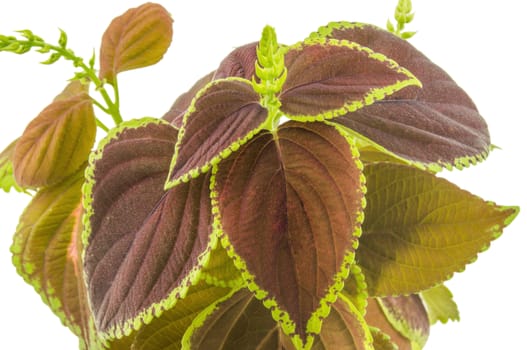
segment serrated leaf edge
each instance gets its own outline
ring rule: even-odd
[[[329,286],[325,297],[320,300],[319,306],[311,315],[307,323],[306,332],[308,334],[305,344],[296,331],[297,325],[291,320],[287,311],[281,309],[278,305],[275,299],[268,297],[269,293],[258,285],[255,280],[255,276],[250,273],[243,258],[236,253],[227,235],[222,228],[219,206],[218,195],[216,188],[216,174],[218,170],[218,166],[214,165],[212,169],[212,174],[210,184],[210,190],[213,218],[213,234],[217,235],[218,239],[226,250],[228,255],[233,259],[234,264],[240,271],[248,289],[253,292],[256,298],[263,301],[263,305],[270,310],[274,320],[279,323],[285,334],[291,337],[291,340],[297,349],[309,350],[313,343],[315,335],[320,333],[323,321],[329,314],[331,310],[331,306],[337,299],[344,286],[345,282],[348,277],[355,260],[355,253],[359,243],[358,239],[353,244],[352,249],[346,253],[339,271],[335,274],[333,284]],[[358,149],[354,145],[354,141],[337,126],[335,128],[348,142],[350,146],[350,151],[355,160],[357,166],[362,172],[363,166],[359,159]],[[364,196],[361,203],[361,212],[357,214],[356,228],[352,235],[358,238],[362,235],[361,225],[364,220],[364,209],[367,203]],[[361,171],[360,178],[362,194],[366,194],[366,180],[364,175]]]
[[[174,155],[171,161],[169,174],[165,183],[165,191],[183,182],[187,182],[196,177],[209,171],[214,166],[218,164],[223,160],[228,158],[231,154],[235,152],[243,145],[253,138],[258,133],[264,129],[269,117],[256,128],[252,130],[243,137],[233,142],[200,168],[195,167],[184,174],[175,179],[171,180],[172,174],[176,164],[181,143],[186,132],[185,127],[189,118],[195,111],[195,102],[201,97],[213,86],[226,81],[235,81],[242,82],[249,85],[252,88],[251,82],[245,79],[237,77],[230,77],[211,81],[198,91],[184,115],[182,125],[179,134],[177,142],[175,146]],[[253,101],[258,104],[259,104],[259,101]]]
[[[398,73],[405,75],[408,78],[404,80],[399,80],[393,84],[385,86],[381,88],[373,88],[359,100],[354,100],[346,102],[341,108],[334,109],[315,115],[292,115],[283,113],[288,119],[304,122],[309,122],[329,120],[355,111],[379,101],[396,92],[406,87],[413,86],[423,87],[421,83],[408,69],[401,66],[395,61],[380,53],[374,51],[367,47],[351,41],[345,40],[330,39],[321,37],[311,37],[287,48],[286,56],[290,50],[300,50],[307,46],[325,46],[344,47],[354,51],[365,52],[369,58],[385,64],[391,69]]]
[[[200,281],[202,268],[207,265],[212,251],[217,245],[218,241],[217,237],[211,232],[207,246],[197,259],[198,262],[181,282],[180,285],[172,290],[167,297],[159,302],[152,304],[134,317],[128,320],[119,326],[115,325],[105,332],[98,332],[98,335],[105,343],[114,339],[119,339],[129,335],[133,332],[152,322],[153,319],[161,316],[165,310],[168,310],[176,304],[178,300],[184,299],[190,287],[195,285]],[[94,212],[91,202],[93,187],[95,183],[94,174],[95,162],[103,157],[104,148],[112,141],[118,137],[124,130],[139,128],[151,123],[175,127],[163,119],[146,117],[141,119],[127,121],[122,123],[117,127],[111,130],[108,134],[99,144],[96,150],[91,153],[88,166],[85,173],[86,180],[82,188],[82,203],[85,210],[83,217],[83,224],[82,241],[83,245],[82,260],[85,260],[86,247],[87,247],[91,230],[90,219]],[[86,275],[84,274],[85,283],[87,283]]]

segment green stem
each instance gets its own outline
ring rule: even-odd
[[[73,62],[74,66],[82,69],[87,79],[88,79],[95,84],[95,88],[101,95],[107,107],[105,108],[99,103],[93,100],[95,104],[105,112],[111,116],[115,124],[118,125],[123,121],[119,108],[119,101],[117,88],[114,85],[115,99],[115,103],[110,97],[105,87],[104,88],[105,82],[101,81],[96,74],[94,69],[85,64],[82,58],[76,56],[72,50],[67,48],[49,44],[43,41],[37,40],[19,40],[13,37],[12,39],[15,44],[28,49],[16,53],[23,53],[34,47],[43,49],[46,52],[53,51],[57,53],[62,57]],[[11,37],[4,37],[4,41],[8,43],[3,46],[8,47]]]

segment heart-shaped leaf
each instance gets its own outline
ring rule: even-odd
[[[366,165],[364,172],[368,183],[367,202],[363,230],[357,255],[357,260],[365,275],[370,295],[379,296],[415,293],[431,287],[451,277],[453,273],[463,270],[465,266],[476,259],[478,253],[488,248],[489,244],[502,233],[503,228],[511,222],[518,213],[518,207],[503,207],[483,200],[428,172],[408,166],[385,163]]]
[[[335,121],[363,135],[381,150],[386,150],[409,162],[420,166],[438,170],[443,166],[450,167],[455,166],[460,167],[479,161],[488,154],[490,143],[487,126],[471,99],[452,79],[449,75],[406,41],[390,33],[372,25],[342,22],[334,23],[320,29],[318,33],[312,34],[312,38],[329,38],[352,41],[385,55],[413,73],[422,84],[422,89],[407,88],[395,93],[382,101],[340,118]]]
[[[93,346],[97,343],[94,326],[87,301],[80,256],[81,213],[81,187],[84,181],[83,168],[71,177],[57,185],[39,191],[25,210],[20,219],[11,249],[13,256],[13,262],[19,274],[41,295],[42,299],[71,331],[79,337],[81,343],[88,347]]]
[[[66,88],[64,92],[60,95],[35,118],[28,125],[16,145],[13,157],[14,172],[17,183],[24,187],[39,187],[52,185],[74,174],[86,161],[95,140],[96,128],[96,122],[91,99],[87,93],[83,92],[75,94],[70,94],[71,90]]]
[[[207,260],[216,241],[211,236],[211,212],[209,188],[209,176],[205,175],[165,192],[163,188],[179,130],[162,120],[147,118],[125,123],[113,131],[102,142],[92,158],[87,173],[87,184],[84,189],[85,227],[83,238],[85,243],[84,262],[89,295],[97,326],[105,338],[119,338],[151,322],[154,317],[169,309],[187,293],[189,287],[198,281],[201,268]]]
[[[457,305],[453,299],[453,296],[451,292],[443,283],[430,289],[421,292],[420,294],[427,308],[430,323],[433,324],[439,321],[442,323],[446,323],[450,320],[459,320],[459,313]]]
[[[14,177],[12,159],[14,152],[15,147],[18,140],[17,138],[16,140],[10,143],[0,154],[0,188],[6,192],[10,192],[11,189],[14,189],[19,192],[23,192],[25,190],[17,184]]]
[[[180,133],[166,186],[169,188],[208,171],[212,165],[227,157],[256,134],[262,127],[269,113],[259,104],[259,96],[254,92],[250,83],[240,79],[231,78],[226,80],[215,80],[202,90],[193,102],[183,120],[183,127]]]
[[[336,129],[321,123],[308,123],[290,122],[280,126],[276,134],[263,131],[244,145],[230,157],[219,164],[215,173],[213,199],[215,205],[217,230],[223,230],[223,243],[233,256],[242,273],[250,282],[250,287],[272,312],[287,334],[293,333],[305,342],[309,334],[320,331],[320,320],[326,316],[330,305],[336,298],[353,259],[362,219],[364,185],[361,170],[362,166],[354,149]]]
[[[289,48],[285,56],[285,65],[287,69],[287,77],[279,98],[282,104],[281,111],[291,119],[304,120],[319,120],[330,119],[359,109],[409,86],[420,86],[419,81],[407,70],[388,58],[367,48],[352,42],[323,39],[316,40],[312,39]]]
[[[100,51],[100,66],[99,77],[103,80],[113,83],[116,75],[121,72],[133,69],[145,67],[156,63],[161,60],[171,43],[173,31],[172,26],[173,20],[165,8],[158,4],[152,3],[146,3],[136,8],[132,8],[113,20],[103,35]]]

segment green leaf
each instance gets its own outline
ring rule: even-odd
[[[220,163],[215,171],[213,199],[216,229],[222,237],[222,242],[249,283],[250,288],[280,322],[286,334],[291,334],[305,342],[310,335],[320,332],[320,320],[327,315],[329,307],[342,287],[353,259],[362,219],[364,183],[358,155],[347,139],[334,128],[321,123],[307,123],[289,122],[279,127],[276,135],[264,130],[244,145],[230,157]]]
[[[167,191],[163,187],[179,130],[162,120],[146,118],[123,123],[108,134],[90,160],[90,165],[86,172],[87,183],[84,187],[84,204],[85,209],[83,241],[85,246],[84,257],[84,267],[90,302],[98,329],[104,339],[114,339],[129,335],[171,308],[186,295],[190,286],[198,282],[200,277],[199,273],[209,258],[216,241],[211,235],[211,209],[209,189],[209,175],[205,175]]]
[[[368,183],[367,202],[363,230],[357,255],[357,260],[365,275],[370,295],[379,296],[415,293],[429,288],[450,278],[454,272],[462,271],[466,265],[474,261],[478,253],[487,249],[490,243],[502,233],[503,228],[511,222],[518,213],[518,208],[499,206],[491,202],[487,202],[430,173],[409,166],[384,163],[366,165],[364,172]]]
[[[443,283],[430,289],[421,292],[420,294],[427,308],[430,323],[433,324],[439,321],[442,323],[446,323],[450,320],[457,321],[459,320],[459,312],[451,292]]]
[[[24,187],[40,187],[54,184],[70,176],[78,170],[87,160],[95,139],[96,131],[96,122],[91,99],[88,94],[83,92],[72,94],[73,87],[67,88],[34,119],[29,124],[17,142],[13,156],[14,175],[17,182]]]
[[[320,38],[312,38],[294,46],[290,47],[285,57],[285,64],[287,68],[287,77],[279,98],[282,104],[281,111],[289,118],[304,121],[322,120],[334,118],[360,109],[386,97],[408,86],[420,86],[420,82],[406,69],[400,66],[392,60],[368,48],[352,42]]]
[[[60,47],[65,49],[67,45],[68,39],[66,32],[61,29],[59,29],[60,31],[60,36],[58,42],[58,43]]]
[[[18,139],[10,143],[0,154],[0,188],[6,192],[10,192],[11,188],[19,192],[24,192],[24,189],[17,184],[14,177],[13,170],[12,158],[16,144],[18,140]]]
[[[201,273],[201,279],[205,281],[208,285],[213,285],[225,288],[235,288],[244,284],[244,281],[239,270],[235,266],[233,260],[228,255],[226,250],[219,244],[215,249],[212,250],[209,262],[207,264],[203,269]]]
[[[117,74],[124,71],[153,65],[161,60],[171,43],[173,31],[172,26],[173,21],[169,13],[161,5],[153,3],[146,3],[138,7],[132,8],[113,20],[103,35],[100,51],[100,67],[99,76],[101,80],[105,80],[112,84]]]
[[[82,272],[82,264],[80,258],[80,238],[82,209],[81,204],[81,187],[83,183],[83,167],[76,174],[57,185],[39,190],[21,216],[11,249],[13,256],[13,262],[19,274],[41,295],[42,299],[71,331],[79,337],[82,345],[94,350],[97,343],[93,321],[90,314]]]
[[[315,38],[321,37],[352,41],[385,55],[412,72],[422,84],[422,89],[408,88],[399,91],[377,103],[333,120],[336,122],[362,135],[379,149],[384,149],[410,164],[436,171],[444,167],[450,168],[467,166],[485,158],[490,148],[490,142],[487,125],[470,98],[452,79],[449,75],[406,41],[372,25],[343,23],[333,23],[310,35]]]
[[[186,181],[208,171],[213,165],[226,158],[254,136],[262,127],[268,116],[267,111],[259,103],[259,97],[252,89],[250,82],[235,78],[230,78],[223,80],[215,80],[202,89],[189,108],[183,119],[183,126],[180,132],[166,185],[169,188]]]
[[[392,342],[390,337],[379,329],[374,327],[370,327],[370,331],[372,335],[374,340],[373,342],[373,346],[375,350],[399,350],[399,349],[398,345]],[[405,348],[403,347],[402,346],[401,350]]]

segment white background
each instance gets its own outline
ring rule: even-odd
[[[462,187],[498,204],[527,206],[524,169],[527,116],[525,110],[527,68],[523,3],[515,0],[488,1],[464,0],[414,0],[415,22],[409,27],[420,32],[410,41],[450,74],[473,98],[489,125],[493,143],[503,148],[493,152],[485,163],[461,172],[456,171],[443,174]],[[122,110],[126,119],[148,116],[162,116],[177,96],[188,88],[195,80],[216,67],[220,60],[236,46],[259,39],[262,27],[268,23],[276,28],[280,43],[293,43],[330,21],[342,20],[368,22],[383,26],[387,18],[392,16],[396,0],[299,1],[269,0],[259,2],[218,0],[214,1],[160,1],[173,15],[175,32],[172,46],[164,59],[156,66],[120,75]],[[453,291],[461,312],[461,322],[433,326],[427,349],[525,349],[525,322],[522,318],[527,314],[525,276],[527,240],[524,231],[527,226],[524,211],[495,243],[461,274],[457,274],[447,284]],[[19,215],[29,199],[27,195],[0,193],[0,316],[1,348],[32,349],[76,349],[77,341],[40,300],[39,296],[14,271],[9,250]],[[8,34],[15,30],[29,28],[50,42],[56,43],[59,27],[67,31],[71,47],[81,56],[89,58],[93,49],[97,52],[100,38],[110,20],[130,7],[140,5],[141,1],[92,1],[58,0],[36,1],[19,0],[3,3],[0,10],[0,33]],[[0,149],[21,134],[26,124],[34,117],[62,90],[73,71],[70,63],[62,61],[50,66],[38,65],[46,57],[35,52],[20,56],[0,52]]]

